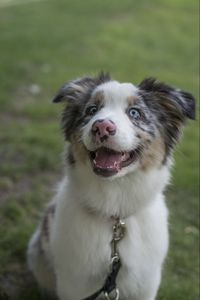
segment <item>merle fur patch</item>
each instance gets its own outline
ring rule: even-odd
[[[56,208],[56,205],[53,203],[49,205],[47,209],[43,218],[42,225],[42,232],[43,236],[47,239],[45,240],[49,240],[49,225],[50,227],[49,222],[50,222],[49,219],[54,217]]]
[[[166,155],[168,154],[178,140],[180,136],[182,130],[182,126],[185,122],[187,118],[194,119],[195,117],[195,102],[194,98],[191,94],[174,88],[164,83],[160,82],[153,78],[147,78],[141,82],[138,86],[140,90],[140,94],[151,111],[157,118],[157,125],[160,131],[163,136],[165,141],[166,151]]]
[[[83,114],[84,108],[86,104],[89,100],[94,89],[99,85],[103,83],[107,82],[111,80],[109,74],[101,72],[97,77],[86,77],[72,81],[66,84],[62,87],[52,101],[56,103],[61,102],[65,102],[66,106],[63,112],[62,117],[62,127],[66,140],[70,140],[71,135],[74,131],[74,129],[78,127],[82,123],[83,119]]]

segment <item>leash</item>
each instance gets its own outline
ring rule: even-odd
[[[120,294],[119,290],[116,285],[116,282],[117,276],[121,267],[121,262],[119,254],[117,247],[118,242],[124,237],[126,228],[124,222],[119,218],[114,218],[115,224],[114,222],[113,229],[113,235],[111,243],[111,255],[110,270],[102,287],[96,292],[90,296],[83,299],[81,300],[96,300],[99,295],[103,294],[105,300],[119,300]]]

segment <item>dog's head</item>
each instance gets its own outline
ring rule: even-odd
[[[112,80],[108,74],[101,74],[96,77],[86,77],[72,81],[63,86],[55,97],[53,101],[66,103],[62,117],[62,126],[65,137],[71,144],[71,150],[68,158],[71,164],[81,163],[86,165],[93,169],[96,174],[105,177],[119,177],[138,169],[147,170],[150,168],[159,168],[163,165],[168,163],[170,159],[172,151],[181,134],[183,126],[187,118],[195,119],[195,102],[193,96],[189,93],[174,88],[151,78],[146,79],[136,86],[130,83],[121,83]]]

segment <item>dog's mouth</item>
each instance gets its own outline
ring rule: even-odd
[[[139,147],[137,149],[127,152],[126,151],[118,152],[111,149],[106,148],[102,147],[103,148],[100,148],[95,151],[90,151],[89,154],[93,169],[96,174],[106,177],[112,176],[116,174],[123,168],[128,166],[132,163],[136,161],[138,159],[140,150]]]

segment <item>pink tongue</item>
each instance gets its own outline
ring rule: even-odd
[[[105,149],[100,149],[96,151],[96,156],[94,160],[95,165],[100,168],[105,169],[117,169],[117,171],[120,167],[120,163],[122,160],[122,154],[120,153]]]

